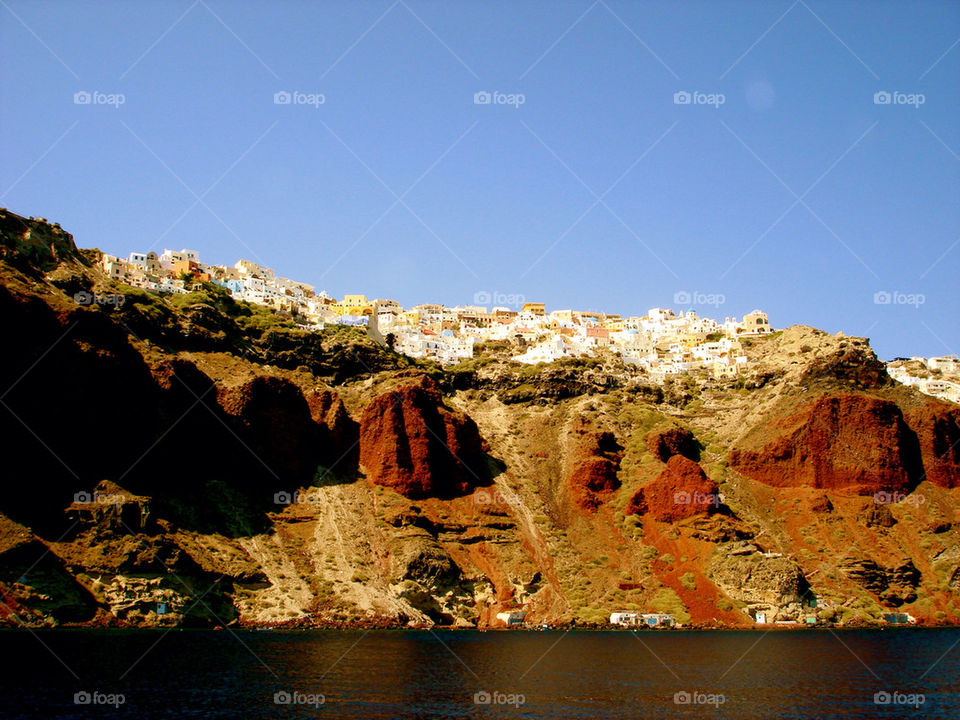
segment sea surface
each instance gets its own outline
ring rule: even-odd
[[[728,718],[770,720],[777,718],[960,718],[960,629],[901,629],[844,631],[584,632],[371,631],[367,632],[145,631],[0,631],[4,663],[0,678],[0,718],[352,718],[376,719],[421,718]]]

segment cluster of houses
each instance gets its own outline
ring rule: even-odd
[[[898,359],[887,363],[888,374],[897,382],[913,387],[925,394],[955,403],[960,403],[960,359],[955,356],[929,357],[915,357],[904,359]],[[925,370],[924,377],[911,374],[911,368],[915,372],[920,369]]]
[[[308,284],[277,276],[272,269],[242,259],[231,267],[203,264],[195,250],[166,250],[162,253],[132,253],[125,259],[106,254],[101,258],[102,270],[117,282],[160,293],[188,293],[205,281],[225,287],[235,299],[260,304],[293,314],[305,328],[318,330],[329,324],[365,326],[377,340],[391,337],[394,349],[413,358],[431,358],[447,366],[474,357],[474,346],[485,341],[508,341],[520,351],[512,359],[525,364],[549,363],[563,358],[592,356],[603,348],[619,354],[625,362],[642,367],[659,379],[701,368],[717,378],[735,378],[748,364],[740,339],[772,332],[767,315],[758,309],[739,320],[728,317],[721,322],[689,312],[654,307],[643,317],[572,310],[546,310],[544,303],[526,302],[516,308],[469,305],[450,307],[425,303],[406,309],[391,299],[368,299],[364,294],[346,295],[339,301]]]
[[[671,614],[662,613],[616,612],[611,614],[609,620],[610,624],[624,627],[643,626],[652,628],[673,627],[679,627],[674,618]]]

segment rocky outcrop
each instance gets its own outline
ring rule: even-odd
[[[693,461],[699,461],[699,446],[694,436],[688,429],[675,425],[668,425],[655,428],[646,436],[646,443],[650,452],[661,461],[666,462],[674,455],[681,455]]]
[[[572,500],[578,507],[593,512],[620,487],[620,481],[617,476],[622,456],[622,449],[612,432],[592,429],[582,418],[577,418],[568,436],[569,451],[567,485]]]
[[[359,424],[350,417],[342,400],[336,391],[329,389],[316,389],[305,394],[312,418],[318,427],[320,443],[320,463],[329,468],[346,469],[356,464],[359,453],[358,449],[359,437]]]
[[[916,437],[904,421],[901,411],[894,403],[863,395],[844,394],[824,397],[801,408],[791,415],[754,430],[752,434],[760,437],[762,443],[758,449],[733,449],[729,455],[729,464],[738,472],[757,481],[777,487],[806,486],[825,489],[856,488],[865,493],[881,491],[906,493],[913,488],[921,476],[921,466]]]
[[[96,601],[75,579],[58,556],[44,543],[26,528],[0,514],[0,626],[27,627],[47,627],[66,622],[84,622],[92,619],[96,611]]]
[[[710,514],[716,512],[719,507],[718,485],[707,477],[699,464],[681,455],[675,455],[669,459],[665,468],[655,480],[638,489],[630,499],[626,510],[627,514],[649,515],[661,521],[672,522],[702,514]]]
[[[867,527],[890,528],[894,526],[897,522],[890,510],[886,505],[875,502],[870,502],[860,513],[858,517],[861,522]]]
[[[884,363],[878,359],[865,338],[845,337],[837,342],[835,347],[830,348],[828,352],[816,358],[805,367],[800,381],[808,385],[825,384],[834,385],[838,383],[857,389],[867,389],[884,387],[892,384]]]
[[[49,224],[42,218],[26,218],[0,207],[0,259],[26,271],[51,270],[64,260],[77,258],[77,250],[72,236],[55,223]]]
[[[906,603],[914,602],[917,598],[916,590],[920,582],[921,573],[909,558],[891,567],[884,567],[871,559],[857,559],[847,558],[839,566],[842,573],[858,584],[878,597],[882,603],[891,607],[898,607]]]
[[[922,459],[924,479],[942,487],[951,488],[960,486],[960,408],[937,401],[928,401],[919,408],[909,411],[906,416],[907,423],[917,434]]]
[[[715,555],[708,570],[711,580],[727,595],[743,604],[752,612],[765,612],[769,623],[778,619],[796,619],[800,614],[803,601],[810,597],[810,586],[802,571],[791,559],[784,557],[767,557],[755,550],[746,554]]]
[[[221,388],[218,395],[220,404],[232,419],[238,431],[249,445],[255,460],[264,465],[268,471],[278,479],[305,485],[311,480],[319,462],[319,455],[317,451],[318,429],[311,416],[311,411],[300,388],[288,380],[269,376],[260,376],[234,387]]]
[[[470,417],[446,407],[435,384],[426,380],[418,384],[407,384],[376,397],[364,410],[360,425],[360,463],[371,483],[390,487],[408,498],[440,497],[447,498],[465,494],[485,481],[486,469],[481,437],[476,425]]]
[[[810,510],[815,513],[826,514],[831,513],[835,510],[833,504],[828,495],[824,493],[816,496],[810,501]]]
[[[99,533],[129,534],[154,530],[151,514],[151,498],[134,495],[111,481],[105,480],[96,486],[92,492],[80,492],[75,495],[74,501],[66,510],[67,517],[77,528],[96,528]]]

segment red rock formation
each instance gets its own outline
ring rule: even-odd
[[[640,514],[649,515],[661,521],[673,522],[700,514],[709,514],[715,512],[719,505],[716,484],[706,476],[699,464],[681,455],[675,455],[669,459],[665,468],[655,480],[638,489],[630,499],[626,509],[627,514]]]
[[[240,385],[218,390],[218,398],[221,406],[240,428],[255,458],[250,458],[250,463],[259,461],[280,478],[303,482],[311,480],[318,463],[316,443],[316,426],[311,416],[310,409],[299,387],[287,380],[271,376],[258,376]]]
[[[417,384],[407,384],[377,397],[364,409],[360,427],[360,461],[368,477],[373,483],[390,487],[408,498],[439,497],[446,498],[469,493],[485,475],[485,462],[479,430],[471,418],[444,405],[439,391],[430,380]]]
[[[580,508],[594,512],[621,484],[617,476],[622,455],[621,450],[612,432],[592,430],[582,418],[577,418],[568,437],[570,458],[570,471],[567,478],[567,486],[573,501]]]
[[[306,398],[313,421],[318,424],[321,449],[321,463],[330,468],[336,463],[337,469],[344,469],[355,463],[358,455],[359,424],[351,418],[341,398],[333,389],[317,389],[307,393]]]
[[[647,446],[651,453],[660,460],[665,462],[675,455],[682,455],[694,461],[699,460],[699,448],[693,434],[688,429],[673,425],[656,428],[646,435]]]
[[[929,401],[920,408],[909,412],[906,417],[907,424],[917,433],[923,465],[924,479],[942,487],[951,488],[960,486],[960,408],[937,401]]]
[[[904,421],[901,411],[894,403],[864,395],[844,394],[823,397],[786,417],[754,430],[754,434],[772,438],[757,449],[735,449],[729,453],[729,462],[732,468],[753,479],[777,487],[807,486],[830,489],[853,487],[865,493],[880,491],[908,492],[920,478],[920,461],[916,438]]]

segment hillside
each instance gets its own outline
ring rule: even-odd
[[[0,505],[0,624],[13,625],[224,626],[495,625],[498,611],[526,609],[528,623],[602,623],[614,611],[669,612],[682,623],[699,626],[753,627],[755,619],[877,624],[893,608],[929,625],[958,623],[960,604],[960,409],[891,382],[866,340],[799,326],[744,342],[751,370],[731,381],[691,375],[658,384],[614,355],[525,367],[507,360],[520,349],[489,344],[471,360],[445,369],[393,353],[353,327],[307,332],[282,314],[235,300],[210,283],[187,295],[160,296],[112,282],[95,267],[96,250],[78,250],[70,235],[55,225],[0,211],[0,306],[6,350],[0,357],[0,423],[5,469]]]

